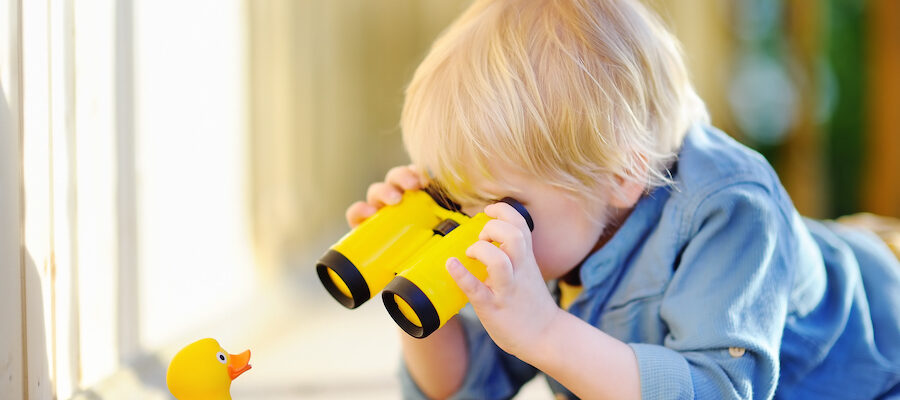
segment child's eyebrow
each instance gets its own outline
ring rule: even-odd
[[[485,198],[482,196],[477,196],[483,200],[494,201],[499,201],[503,198],[508,197],[515,197],[523,193],[524,191],[514,187],[508,186],[498,186],[494,189],[486,189],[479,192],[483,193],[489,196],[489,198]]]

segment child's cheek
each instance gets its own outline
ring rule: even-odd
[[[576,234],[577,230],[571,230],[578,227],[563,227],[559,225],[555,225],[541,231],[536,230],[532,240],[535,259],[546,281],[559,278],[565,275],[579,264],[589,253],[593,243],[587,233],[582,235]],[[554,231],[555,227],[561,228]]]
[[[532,238],[532,246],[535,259],[545,281],[555,279],[557,278],[557,263],[552,252],[552,243],[549,247],[547,241],[541,234],[536,232]]]

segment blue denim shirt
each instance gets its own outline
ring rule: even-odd
[[[840,399],[873,398],[888,393],[900,394],[900,263],[873,234],[800,217],[766,159],[712,127],[697,125],[689,131],[673,169],[674,187],[660,187],[643,197],[610,241],[585,259],[579,272],[584,289],[567,311],[632,346],[638,361],[643,399],[726,398],[793,398]],[[497,348],[469,308],[461,315],[469,350],[469,363],[462,387],[453,399],[508,399],[540,371]],[[402,365],[400,373],[405,398],[424,398]],[[548,377],[552,390],[573,397],[566,389]]]

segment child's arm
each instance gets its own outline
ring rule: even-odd
[[[522,355],[523,359],[554,378],[575,394],[584,399],[641,399],[641,392],[639,371],[636,357],[630,346],[608,335],[560,308],[555,319],[542,336],[543,340],[529,352]]]
[[[401,330],[398,330],[400,334],[404,359],[408,372],[424,395],[434,399],[444,399],[456,392],[460,387],[466,372],[467,360],[467,350],[463,330],[458,316],[452,318],[442,327],[426,338],[420,339],[413,338]]]
[[[498,346],[551,376],[581,398],[633,399],[640,398],[640,381],[636,358],[630,347],[562,310],[557,306],[548,292],[531,250],[531,237],[525,222],[510,205],[498,203],[485,208],[486,214],[497,219],[486,224],[479,241],[468,249],[467,256],[478,259],[488,267],[489,287],[470,274],[456,259],[451,258],[447,264],[448,270],[462,290],[467,294],[485,328]],[[499,248],[489,242],[501,243]]]

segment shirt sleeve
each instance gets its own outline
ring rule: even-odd
[[[789,268],[791,254],[789,250],[795,241],[790,233],[788,220],[767,190],[756,183],[739,183],[723,188],[699,201],[687,231],[690,236],[660,306],[660,316],[670,330],[662,345],[631,344],[639,364],[642,395],[644,399],[708,398],[721,399],[772,398],[779,374],[779,352],[792,278]]]
[[[468,367],[461,388],[448,399],[508,399],[513,397],[524,384],[535,376],[537,372],[535,368],[502,350],[494,343],[478,320],[470,305],[460,312],[461,323],[464,330],[468,352]],[[405,363],[401,358],[399,373],[403,399],[427,399],[412,378],[407,369]]]

